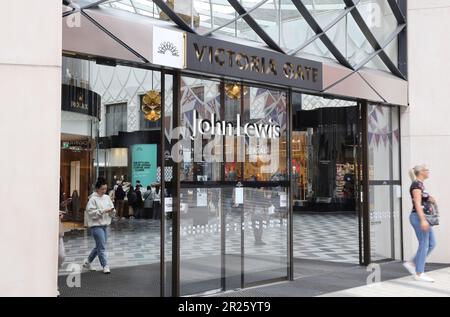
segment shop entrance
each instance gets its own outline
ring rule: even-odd
[[[353,265],[361,263],[361,209],[358,200],[361,190],[361,159],[359,107],[356,102],[325,98],[309,95],[293,94],[294,123],[292,136],[293,220],[293,254],[296,273],[320,268],[323,263],[330,262]]]
[[[70,204],[60,205],[67,217],[64,221],[66,258],[60,267],[59,285],[62,296],[175,296],[218,292],[292,278],[299,273],[312,272],[324,263],[350,265],[370,263],[372,253],[382,259],[397,256],[398,246],[385,247],[385,237],[392,238],[399,232],[397,222],[378,218],[386,216],[385,208],[391,208],[390,217],[399,220],[398,110],[297,93],[282,88],[120,65],[112,67],[85,60],[63,57],[63,83],[70,93],[63,99],[61,133],[61,203],[72,197]],[[81,271],[83,288],[67,287],[66,277],[81,265],[95,244],[85,225],[85,206],[99,176],[104,178],[118,214],[109,228],[108,254],[113,274],[105,278],[101,272]],[[373,199],[388,191],[392,198],[388,204],[376,205]],[[386,175],[386,166],[381,163],[389,163],[390,172]],[[370,163],[363,168],[363,160]]]
[[[240,135],[236,132],[221,141],[216,132],[213,138],[209,135],[202,139],[197,148],[195,140],[187,139],[182,148],[183,161],[180,165],[180,219],[177,228],[180,233],[179,246],[179,285],[180,295],[186,295],[229,290],[288,277],[288,157],[286,144],[288,132],[287,94],[284,90],[248,85],[240,83],[181,76],[180,85],[180,125],[191,131],[200,129],[194,126],[198,120],[197,115],[202,119],[216,118],[219,127],[221,121],[235,128],[243,128]],[[269,134],[270,129],[279,129],[279,136],[271,138],[260,135],[257,139],[247,132],[256,133],[256,127],[260,127]],[[219,156],[219,161],[210,159]]]

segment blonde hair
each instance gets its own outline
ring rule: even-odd
[[[416,179],[420,172],[428,168],[426,166],[425,164],[420,164],[422,165],[417,165],[412,168],[409,172],[409,175],[412,181],[416,180]]]

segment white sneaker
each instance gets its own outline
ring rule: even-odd
[[[105,265],[107,266],[103,267],[103,273],[106,274],[110,274],[111,272],[109,266]]]
[[[431,282],[431,283],[434,282],[434,279],[428,276],[424,273],[422,273],[419,275],[416,274],[414,278],[415,278],[416,281]]]
[[[88,260],[85,260],[83,264],[83,268],[90,271],[95,271],[95,270],[91,264]]]
[[[416,273],[415,269],[415,265],[411,262],[404,262],[403,265],[406,269],[411,275],[415,275]]]

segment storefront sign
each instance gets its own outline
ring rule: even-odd
[[[136,144],[131,146],[132,172],[132,182],[134,185],[138,179],[144,187],[150,185],[156,181],[157,171],[157,144]]]
[[[190,70],[244,79],[318,91],[322,89],[322,64],[319,62],[295,57],[267,50],[251,47],[193,34],[186,34],[186,68]]]
[[[152,53],[152,58],[151,63],[159,65],[177,68],[184,68],[185,64],[185,33],[183,32],[153,26]]]
[[[90,90],[66,84],[62,84],[61,106],[61,110],[79,113],[95,117],[100,117],[100,111],[101,99],[100,95]]]
[[[191,139],[195,139],[199,135],[205,135],[205,134],[213,136],[230,136],[234,135],[234,131],[236,131],[236,136],[240,136],[242,130],[242,133],[249,137],[264,138],[279,138],[281,129],[280,125],[271,122],[267,123],[245,123],[241,128],[241,122],[240,115],[237,113],[236,121],[236,125],[230,121],[224,121],[216,120],[215,114],[211,113],[210,119],[200,119],[195,109],[193,112],[194,119]]]

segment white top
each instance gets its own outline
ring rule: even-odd
[[[116,212],[115,209],[111,212],[105,212],[106,209],[115,208],[109,195],[105,194],[100,197],[95,191],[90,197],[86,209],[85,217],[87,220],[87,226],[89,227],[110,225],[112,219],[115,215]]]
[[[160,189],[157,193],[156,189],[153,189],[152,192],[152,196],[154,201],[156,201],[160,202],[161,200],[161,191]]]

